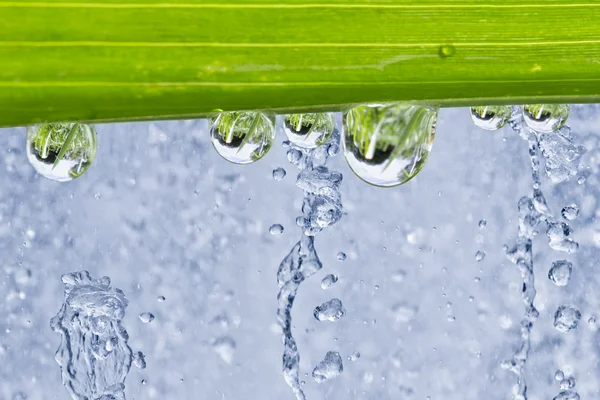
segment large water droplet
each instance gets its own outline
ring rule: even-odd
[[[319,362],[317,366],[314,369],[312,375],[314,380],[318,383],[322,383],[338,376],[343,372],[343,362],[341,357],[338,352],[329,351],[326,355],[323,361]]]
[[[548,277],[552,282],[558,286],[565,286],[569,283],[571,275],[572,269],[572,263],[565,260],[561,260],[553,262],[551,269],[549,270]]]
[[[477,107],[471,107],[470,111],[471,117],[476,126],[485,130],[494,131],[503,127],[510,120],[512,113],[512,106],[479,106]]]
[[[211,120],[211,137],[213,145],[219,154],[228,161],[238,164],[248,164],[256,161],[264,157],[271,148],[275,138],[275,115],[258,112],[226,112],[220,114],[215,118]]]
[[[573,329],[576,329],[581,318],[581,314],[579,310],[572,306],[560,306],[555,313],[554,318],[554,325],[556,329],[562,332],[567,332]]]
[[[437,115],[437,109],[428,107],[413,106],[402,104],[393,104],[389,105],[369,105],[356,107],[344,114],[342,139],[345,157],[350,167],[357,176],[368,183],[378,186],[387,187],[400,185],[407,182],[418,174],[425,165],[432,147],[435,134]]]
[[[340,319],[345,315],[346,311],[340,299],[335,298],[326,302],[315,308],[313,314],[315,318],[319,321],[336,321]]]
[[[567,220],[572,220],[576,219],[579,214],[579,209],[577,205],[573,204],[565,206],[562,210],[561,215]]]
[[[62,182],[70,181],[82,175],[91,165],[95,158],[97,147],[96,131],[92,126],[80,123],[48,123],[35,126],[27,127],[27,150],[28,160],[38,173],[51,180]]]
[[[309,149],[321,146],[329,140],[334,130],[334,118],[332,113],[316,113],[312,114],[292,114],[284,116],[284,130],[290,141],[300,147]]]
[[[568,105],[560,104],[540,104],[536,105],[524,105],[522,109],[525,122],[529,127],[535,131],[543,133],[550,133],[556,131],[564,126],[568,118],[570,109]]]

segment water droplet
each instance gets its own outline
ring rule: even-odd
[[[558,381],[562,381],[564,378],[564,374],[562,370],[557,370],[554,376],[554,379]]]
[[[300,150],[292,148],[293,149],[288,150],[287,153],[287,157],[288,161],[294,165],[298,165],[300,162],[303,156],[303,154]]]
[[[560,383],[560,389],[562,390],[566,390],[574,388],[576,385],[576,381],[574,377],[570,377],[563,379]]]
[[[142,385],[146,385],[147,383],[148,382],[144,379],[142,379],[141,382]]]
[[[480,229],[484,229],[487,225],[487,221],[484,219],[483,219],[479,221],[478,225]]]
[[[398,270],[394,272],[393,272],[391,276],[391,280],[395,282],[399,283],[404,281],[406,277],[406,272],[403,270]]]
[[[154,319],[155,318],[153,314],[148,312],[144,312],[139,315],[139,319],[144,323],[146,324],[152,322]]]
[[[321,284],[322,289],[327,289],[331,287],[338,281],[338,277],[337,276],[333,274],[329,274],[322,279]]]
[[[346,311],[340,299],[334,298],[320,305],[315,308],[313,314],[315,319],[319,321],[336,321],[340,319],[345,315]]]
[[[273,179],[277,181],[281,181],[286,175],[286,170],[280,166],[272,171],[272,175]]]
[[[344,146],[345,157],[352,171],[361,179],[376,186],[389,187],[404,184],[417,175],[425,165],[432,147],[435,134],[437,115],[437,109],[426,107],[413,106],[401,104],[369,105],[355,107],[344,114],[342,142]]]
[[[512,114],[512,106],[479,106],[477,107],[471,107],[470,111],[471,117],[476,126],[485,130],[494,131],[499,129],[506,125]]]
[[[588,319],[588,323],[591,325],[595,325],[596,323],[596,318],[593,316],[592,316]]]
[[[486,253],[482,251],[477,251],[475,255],[475,260],[478,262],[482,261],[485,257],[486,255]]]
[[[564,126],[568,118],[570,109],[568,105],[560,104],[541,104],[537,105],[524,105],[522,108],[524,120],[529,127],[535,131],[542,133],[550,133],[558,130]]]
[[[579,249],[579,244],[568,237],[571,235],[572,231],[568,224],[561,222],[556,223],[550,223],[547,231],[547,235],[549,239],[549,246],[553,249],[558,251],[562,251],[570,254],[574,253]]]
[[[338,262],[339,261],[345,261],[347,257],[347,255],[343,252],[338,252],[336,257],[337,257]]]
[[[357,361],[360,357],[361,356],[360,352],[357,351],[348,356],[348,361],[353,362]]]
[[[159,301],[157,302],[163,302],[167,299],[163,296],[158,296],[157,300]]]
[[[552,263],[552,267],[549,269],[548,277],[555,285],[560,286],[564,286],[568,285],[571,276],[572,268],[572,263],[568,261],[564,260],[560,260]]]
[[[545,167],[546,173],[555,185],[577,175],[581,159],[586,150],[583,146],[574,144],[571,139],[565,136],[562,132],[550,133],[541,135],[539,139],[539,146],[545,159]]]
[[[231,162],[237,164],[248,164],[256,161],[264,157],[271,148],[275,138],[275,115],[258,112],[227,112],[219,114],[216,118],[210,120],[211,126],[211,139],[214,146],[217,151],[222,157]]]
[[[574,204],[571,204],[566,206],[562,209],[561,214],[566,220],[572,220],[576,219],[579,214],[579,210],[578,206]]]
[[[279,235],[283,233],[284,229],[284,228],[282,225],[278,224],[274,224],[270,226],[269,231],[271,235]]]
[[[577,392],[568,390],[569,391],[564,391],[560,393],[552,400],[580,400],[580,396]]]
[[[584,183],[585,183],[586,179],[584,176],[582,176],[578,178],[577,183],[581,185]]]
[[[332,113],[315,113],[313,114],[292,114],[284,116],[284,130],[290,141],[300,147],[309,149],[318,147],[324,144],[330,139],[334,129],[334,118]]]
[[[236,350],[236,343],[231,337],[227,336],[224,336],[217,338],[212,341],[212,349],[220,356],[222,360],[228,364],[231,364],[233,360],[234,354]]]
[[[561,332],[567,332],[573,329],[577,328],[581,315],[580,311],[576,308],[572,306],[560,306],[557,310],[554,315],[554,324],[555,328]]]
[[[146,362],[144,354],[139,351],[133,354],[133,360],[132,358],[133,363],[138,369],[142,370],[146,368]]]
[[[96,132],[93,126],[80,123],[47,123],[27,128],[27,152],[28,160],[37,172],[48,179],[60,182],[70,181],[82,175],[90,167],[96,156],[97,144]]]
[[[456,52],[456,48],[455,46],[446,44],[439,47],[439,56],[442,58],[448,58],[453,56]]]
[[[318,383],[322,383],[326,381],[330,380],[340,375],[343,371],[343,364],[341,356],[338,352],[328,351],[323,361],[319,362],[317,366],[313,369],[312,375],[313,379]]]

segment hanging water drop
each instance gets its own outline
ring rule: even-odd
[[[470,110],[471,117],[475,125],[485,130],[494,131],[499,129],[506,125],[512,114],[512,106],[479,106],[477,107],[471,107]]]
[[[237,164],[248,164],[256,161],[264,157],[271,148],[275,138],[275,115],[259,112],[226,112],[220,114],[215,118],[210,120],[211,126],[211,139],[214,146],[217,151],[222,157],[231,162]]]
[[[292,114],[284,116],[284,130],[290,141],[300,147],[308,149],[319,147],[329,140],[334,130],[334,118],[332,113],[316,113],[312,114]]]
[[[571,204],[566,206],[562,209],[561,214],[563,218],[570,221],[576,219],[579,214],[579,210],[578,206],[574,204]]]
[[[88,170],[95,158],[97,147],[97,137],[95,129],[90,125],[79,123],[48,123],[35,126],[27,127],[27,152],[28,160],[38,173],[51,180],[62,182],[70,181],[80,176]]]
[[[313,314],[315,319],[319,321],[329,321],[333,322],[338,320],[345,316],[346,311],[340,299],[335,298],[326,302],[315,308]]]
[[[567,332],[571,330],[576,329],[581,318],[581,314],[579,310],[572,306],[560,306],[555,313],[554,318],[554,324],[555,328],[561,332]]]
[[[359,178],[375,186],[390,187],[404,184],[417,175],[425,165],[432,147],[435,134],[437,115],[437,108],[413,106],[402,104],[392,104],[390,105],[368,105],[355,107],[344,114],[342,139],[345,157],[350,167]]]
[[[323,361],[319,362],[317,366],[313,369],[312,375],[313,379],[318,383],[322,383],[326,381],[330,380],[340,375],[343,371],[343,362],[341,357],[338,352],[328,351]]]
[[[548,274],[548,278],[557,286],[564,286],[568,285],[571,276],[572,268],[572,263],[565,260],[560,260],[552,263],[552,266]]]
[[[152,322],[154,319],[155,318],[153,314],[148,312],[143,312],[145,313],[141,313],[139,316],[140,321],[146,324]]]
[[[528,126],[536,132],[545,133],[551,133],[558,130],[564,126],[568,118],[570,109],[569,105],[559,104],[541,104],[537,105],[524,105],[522,108],[524,120]]]

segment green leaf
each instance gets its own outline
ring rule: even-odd
[[[600,3],[592,0],[153,0],[0,0],[0,126],[15,126],[47,121],[108,121],[199,117],[213,114],[215,110],[273,110],[279,112],[311,112],[342,109],[357,103],[400,101],[444,106],[600,102]]]

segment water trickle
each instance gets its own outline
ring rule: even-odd
[[[92,279],[87,271],[65,274],[61,279],[65,286],[65,299],[60,311],[51,321],[51,328],[62,335],[62,340],[55,357],[61,368],[63,385],[67,388],[73,399],[83,400],[90,399],[102,399],[125,400],[124,383],[132,363],[132,351],[127,343],[129,336],[121,323],[128,303],[122,291],[111,287],[109,277],[104,277],[97,280]]]
[[[414,106],[402,104],[391,104],[389,105],[368,105],[356,107],[345,113],[343,123],[343,136],[342,140],[345,157],[351,169],[359,178],[375,186],[390,187],[404,184],[417,175],[425,165],[432,147],[435,134],[438,109],[426,107]]]
[[[328,289],[332,287],[338,280],[337,276],[333,274],[329,274],[323,278],[321,282],[321,288],[324,289]]]
[[[480,106],[478,107],[471,107],[470,110],[471,117],[476,126],[485,130],[494,131],[499,129],[506,125],[510,118],[512,113],[512,106]]]
[[[343,362],[341,357],[338,352],[328,351],[323,361],[319,362],[312,372],[312,376],[314,380],[318,383],[322,383],[330,380],[340,375],[343,371]]]
[[[572,330],[577,328],[581,318],[581,314],[579,310],[572,306],[565,306],[563,305],[558,308],[554,315],[554,327],[559,331],[564,333]]]
[[[153,314],[148,312],[143,312],[145,313],[141,313],[139,316],[140,321],[146,324],[147,324],[153,321],[155,318]]]
[[[290,141],[301,148],[310,149],[318,147],[324,144],[330,139],[334,129],[334,117],[332,113],[314,113],[312,114],[292,114],[284,116],[284,130]]]
[[[569,221],[576,219],[579,214],[579,208],[576,204],[571,204],[566,206],[562,209],[561,214],[563,218]]]
[[[560,260],[552,263],[552,267],[550,269],[548,274],[548,278],[557,286],[566,286],[570,281],[572,269],[572,263],[565,260]]]
[[[286,175],[286,171],[284,168],[280,167],[277,168],[272,171],[272,176],[274,180],[279,181],[283,180],[283,179]]]
[[[96,132],[93,126],[80,123],[49,123],[27,127],[27,152],[28,160],[37,172],[48,179],[60,182],[70,181],[80,176],[89,169],[96,156],[97,144]]]
[[[284,228],[282,225],[278,224],[274,224],[270,226],[269,231],[271,235],[279,235],[283,233],[284,229]]]
[[[346,312],[340,299],[334,298],[318,306],[314,310],[313,315],[317,321],[336,321],[344,317]]]
[[[532,129],[537,132],[544,133],[550,133],[556,131],[564,126],[568,118],[570,109],[569,105],[559,104],[541,104],[537,105],[523,105],[523,117],[526,124]]]
[[[482,251],[477,251],[475,255],[475,259],[478,263],[479,262],[485,259],[486,253]]]
[[[271,148],[275,138],[275,116],[271,114],[260,112],[225,112],[210,120],[211,128],[210,134],[213,145],[217,151],[222,157],[231,162],[237,164],[248,164],[256,161],[264,157]]]

